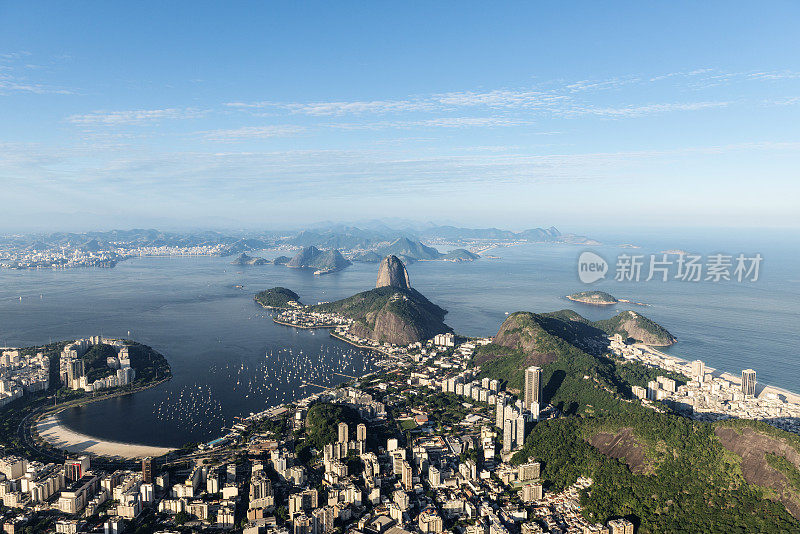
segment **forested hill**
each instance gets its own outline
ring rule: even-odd
[[[661,414],[631,398],[631,385],[642,385],[662,374],[683,382],[687,378],[639,365],[611,360],[592,348],[597,338],[596,327],[573,312],[563,311],[550,314],[517,313],[509,316],[493,342],[477,351],[473,362],[482,366],[480,375],[505,380],[507,389],[521,393],[525,367],[532,364],[543,366],[543,402],[553,404],[562,416],[536,424],[527,437],[524,449],[515,455],[513,461],[519,464],[531,456],[543,462],[545,490],[556,491],[574,482],[578,476],[591,476],[595,482],[582,497],[585,511],[592,520],[599,521],[624,516],[634,520],[640,533],[679,532],[729,533],[734,532],[800,532],[800,523],[786,508],[800,515],[800,481],[794,491],[791,480],[800,480],[800,455],[789,454],[800,447],[763,445],[774,457],[772,464],[785,471],[767,479],[752,475],[756,472],[743,448],[745,437],[718,432],[719,425],[697,422],[670,412],[665,405]],[[797,443],[797,438],[775,428],[747,430],[774,437],[775,443]]]
[[[403,288],[384,286],[360,293],[338,301],[309,307],[310,311],[333,312],[355,320],[349,331],[362,338],[402,345],[429,339],[438,334],[453,331],[444,322],[445,310],[434,304],[413,288]]]

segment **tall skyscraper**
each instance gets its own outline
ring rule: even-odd
[[[85,375],[85,371],[84,362],[82,359],[77,359],[69,362],[68,373],[68,377],[69,385],[71,386],[73,381]]]
[[[755,396],[756,388],[756,371],[752,369],[746,369],[742,371],[742,392],[747,396]]]
[[[529,366],[525,372],[525,408],[528,410],[533,402],[541,402],[541,380],[542,368],[535,366]]]
[[[496,426],[499,428],[503,428],[503,424],[505,408],[510,402],[510,398],[506,394],[502,393],[497,397],[496,410]]]
[[[142,459],[142,478],[144,483],[152,483],[152,457],[147,457]]]
[[[409,462],[404,460],[402,463],[401,474],[401,483],[406,490],[409,490],[413,488],[413,484],[412,479],[413,474],[411,466]]]
[[[434,466],[430,466],[428,472],[428,478],[429,482],[432,487],[438,487],[441,483],[441,474],[439,469]]]
[[[696,360],[692,362],[692,378],[700,382],[704,382],[705,373],[705,369],[704,362],[700,360]]]
[[[524,443],[526,431],[526,422],[525,415],[521,414],[516,419],[515,437],[516,439],[516,446],[520,448],[524,446]]]
[[[508,452],[512,449],[514,442],[514,435],[516,419],[508,418],[504,420],[503,433],[503,444],[502,449],[504,452]]]
[[[347,423],[341,421],[338,426],[338,443],[348,443],[348,431],[349,431]]]
[[[357,426],[357,440],[360,441],[364,441],[366,440],[367,430],[366,425],[360,422]]]

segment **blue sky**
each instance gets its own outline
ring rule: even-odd
[[[792,2],[471,3],[429,2],[388,3],[0,2],[0,192],[6,229],[51,228],[71,229],[184,225],[203,226],[283,227],[322,220],[353,220],[384,216],[511,228],[550,225],[588,233],[595,225],[800,227],[800,103],[799,4]]]

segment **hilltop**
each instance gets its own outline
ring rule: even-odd
[[[309,246],[300,250],[286,265],[293,268],[309,268],[321,271],[331,272],[343,269],[352,263],[345,259],[337,249],[322,251],[313,246]]]
[[[437,334],[452,331],[443,321],[446,311],[431,302],[416,290],[411,288],[405,289],[388,286],[384,286],[360,293],[338,301],[309,307],[311,311],[332,312],[355,320],[349,331],[359,337],[378,341],[401,345],[429,339]]]
[[[462,249],[454,249],[443,255],[441,259],[449,261],[454,261],[458,262],[465,261],[474,261],[480,258],[480,256],[465,249],[461,248]]]
[[[389,255],[381,263],[378,272],[376,287],[382,287],[387,286],[396,287],[402,289],[407,289],[411,287],[410,281],[407,270],[401,260],[393,255]]]
[[[290,302],[295,302],[300,304],[299,296],[295,292],[283,287],[276,287],[257,293],[253,299],[265,308],[286,308],[290,307]]]
[[[671,333],[661,326],[641,314],[631,311],[623,311],[609,319],[597,321],[592,324],[610,335],[620,333],[624,339],[633,339],[634,341],[653,346],[670,346],[678,341]]]
[[[444,256],[437,249],[424,245],[419,241],[415,241],[405,237],[401,237],[387,245],[379,247],[375,252],[381,256],[393,255],[398,257],[406,263],[421,260],[435,260],[440,259]]]
[[[241,253],[237,258],[231,262],[231,264],[244,266],[245,265],[265,265],[271,263],[270,261],[260,257],[251,257],[245,253]]]

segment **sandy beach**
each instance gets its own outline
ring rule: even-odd
[[[158,457],[175,449],[161,447],[106,441],[76,432],[62,425],[56,415],[49,415],[36,423],[33,428],[40,437],[55,447],[70,452],[128,459],[141,458],[149,456]]]

